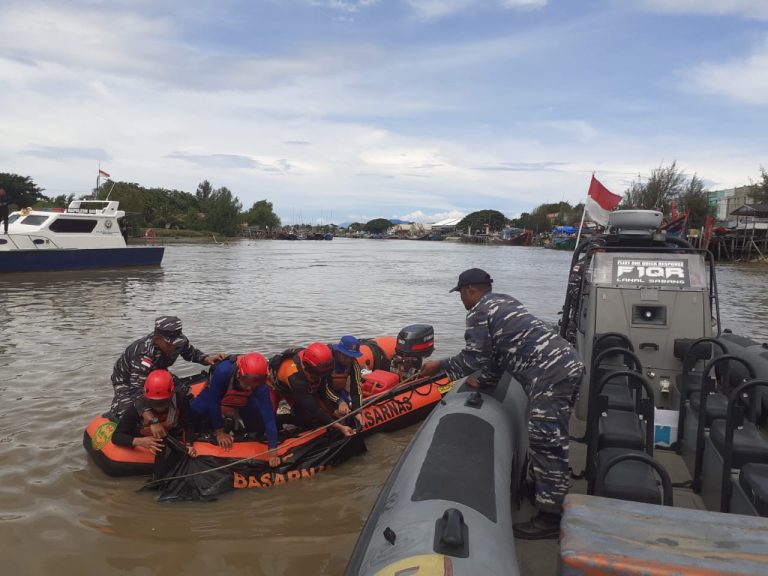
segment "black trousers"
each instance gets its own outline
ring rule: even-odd
[[[0,206],[0,219],[4,225],[4,233],[7,234],[8,230],[9,209],[7,205],[2,205],[4,206]]]

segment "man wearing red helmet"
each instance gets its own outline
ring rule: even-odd
[[[166,370],[153,370],[145,379],[143,391],[143,405],[145,409],[141,412],[133,405],[129,406],[120,419],[112,437],[112,442],[119,446],[144,448],[157,455],[164,449],[164,438],[154,437],[150,427],[160,425],[166,434],[186,442],[188,454],[193,457],[197,455],[192,443],[192,423],[189,403],[184,392],[175,389],[172,375]]]
[[[212,426],[219,446],[226,450],[231,449],[233,442],[232,437],[224,426],[224,414],[235,413],[242,417],[246,432],[250,434],[266,433],[269,450],[269,465],[276,468],[281,462],[277,454],[278,434],[275,415],[271,401],[269,388],[267,384],[268,364],[263,355],[255,352],[228,359],[218,363],[213,370],[209,383],[191,403],[193,416],[197,428]]]
[[[330,424],[334,420],[319,404],[318,395],[323,393],[325,386],[329,383],[334,366],[334,359],[330,348],[327,344],[316,342],[302,349],[290,349],[272,359],[271,364],[275,365],[273,385],[277,394],[285,398],[291,405],[296,422],[299,426],[310,429]],[[354,436],[354,429],[336,421],[332,426],[345,436]]]

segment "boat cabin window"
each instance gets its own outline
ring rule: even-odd
[[[49,227],[49,229],[54,232],[61,233],[89,233],[93,231],[97,224],[97,220],[93,219],[75,218],[57,218]]]
[[[20,214],[18,213],[14,213],[9,216],[9,220],[8,221],[9,225],[17,220],[20,216]]]
[[[19,222],[19,224],[23,225],[38,226],[44,223],[48,218],[48,216],[38,215],[29,215]]]

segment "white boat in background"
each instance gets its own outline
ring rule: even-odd
[[[121,221],[126,215],[119,207],[119,202],[106,200],[75,200],[65,209],[43,210],[31,210],[27,208],[12,213],[9,217],[8,234],[0,234],[0,272],[20,272],[160,265],[164,252],[164,247],[146,246],[129,247],[121,230]]]

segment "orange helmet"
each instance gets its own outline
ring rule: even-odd
[[[144,396],[150,400],[169,400],[173,394],[174,390],[173,376],[166,370],[158,369],[151,372],[146,379],[144,387]]]
[[[316,342],[311,344],[304,350],[302,360],[305,367],[317,374],[329,374],[333,369],[333,358],[331,350],[326,344],[320,342]]]
[[[261,383],[265,383],[268,373],[268,363],[264,356],[256,352],[238,356],[236,362],[241,379],[249,380],[253,382]]]

